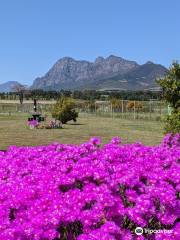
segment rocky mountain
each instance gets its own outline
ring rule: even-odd
[[[161,65],[150,62],[140,65],[134,61],[130,61],[116,56],[111,55],[107,58],[99,57],[93,62],[85,61],[80,61],[69,57],[65,57],[57,61],[51,69],[42,77],[36,78],[33,83],[31,87],[33,89],[56,90],[65,89],[71,90],[80,89],[89,89],[104,90],[108,89],[131,90],[141,90],[153,88],[157,87],[155,79],[162,76],[166,73],[167,69]]]
[[[13,91],[13,87],[17,85],[18,85],[20,84],[16,81],[10,81],[0,84],[0,92],[9,92]]]

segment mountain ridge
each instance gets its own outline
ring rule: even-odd
[[[113,55],[111,55],[105,58],[100,56],[93,61],[81,60],[77,60],[71,57],[64,57],[55,62],[55,63],[44,76],[36,78],[33,83],[30,89],[55,90],[62,90],[60,89],[69,90],[130,90],[155,90],[159,89],[155,81],[158,78],[164,76],[167,71],[165,67],[160,64],[156,64],[150,61],[143,64],[139,64],[135,61],[127,60],[123,58]],[[13,90],[13,86],[21,84],[16,81],[8,81],[0,85],[0,92],[9,92]]]
[[[1,94],[3,92],[7,93],[5,92],[9,92],[13,91],[13,89],[16,85],[20,85],[20,83],[16,81],[10,81],[0,84],[0,90]]]
[[[164,76],[167,70],[164,66],[149,61],[141,65],[134,61],[124,59],[124,58],[113,55],[111,55],[106,58],[100,56],[96,58],[94,62],[92,62],[85,60],[76,60],[71,57],[64,57],[58,60],[50,69],[44,76],[36,78],[32,84],[31,89],[56,90],[64,89],[67,90],[78,90],[91,89],[100,90],[104,88],[110,89],[115,88],[125,90],[143,90],[149,88],[157,87],[154,79]]]

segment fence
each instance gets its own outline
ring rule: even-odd
[[[104,101],[96,101],[93,106],[92,103],[87,104],[84,108],[80,107],[80,112],[84,113],[93,114],[97,116],[109,117],[116,118],[134,119],[155,120],[160,120],[168,114],[168,108],[166,103],[162,101],[140,101],[118,100],[114,101],[116,102]]]
[[[29,101],[29,102],[27,101],[22,104],[19,103],[15,101],[9,102],[11,101],[5,102],[0,101],[0,114],[2,115],[7,114],[9,115],[21,113],[29,113],[33,111],[33,102]],[[41,113],[47,113],[51,111],[52,105],[54,102],[47,101],[45,102],[39,102],[37,105],[37,111]]]
[[[101,101],[91,102],[85,101],[77,104],[77,110],[82,114],[98,116],[116,118],[134,119],[155,120],[160,120],[168,114],[168,108],[166,103],[162,101],[140,101],[118,100],[113,101]],[[33,102],[24,102],[22,105],[17,102],[0,102],[0,114],[9,114],[9,115],[17,113],[28,113],[32,112],[33,108]],[[51,112],[53,101],[48,101],[40,102],[39,100],[37,107],[38,112],[47,113]]]

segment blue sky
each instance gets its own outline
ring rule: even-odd
[[[179,15],[180,4],[180,0],[0,0],[0,83],[14,80],[22,83],[31,84],[36,77],[44,75],[55,62],[60,58],[66,56],[70,56],[77,59],[84,59],[92,61],[98,56],[102,56],[106,57],[111,54],[117,55],[127,59],[134,60],[141,64],[149,60],[162,64],[168,67],[173,60],[180,60],[180,13]]]

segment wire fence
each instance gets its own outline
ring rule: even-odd
[[[94,105],[94,107],[91,103],[83,108],[79,109],[81,113],[92,114],[96,116],[110,117],[113,118],[137,119],[152,120],[162,120],[168,113],[168,107],[166,103],[162,101],[135,101],[123,100],[119,100],[115,102],[105,101],[96,101]]]
[[[168,107],[166,103],[162,101],[139,101],[119,100],[113,101],[101,101],[91,102],[85,101],[77,104],[76,108],[78,112],[87,116],[98,116],[116,118],[133,119],[156,120],[162,120],[168,113]],[[21,113],[29,113],[33,111],[33,102],[26,102],[22,104],[16,102],[12,103],[8,102],[9,103],[0,102],[0,115],[11,115]],[[52,107],[54,102],[42,102],[37,103],[37,111],[44,114],[51,113]]]
[[[21,113],[29,113],[33,112],[33,106],[34,106],[32,102],[27,102],[22,104],[18,103],[1,103],[0,101],[0,114],[3,115],[11,115]],[[53,105],[54,104],[50,103],[44,102],[46,103],[38,103],[37,106],[37,111],[41,113],[50,113]]]

